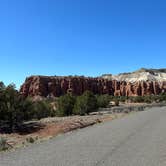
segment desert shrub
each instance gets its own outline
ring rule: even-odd
[[[161,97],[155,95],[151,96],[152,102],[156,102],[156,103],[160,102],[160,98]]]
[[[6,87],[4,85],[1,81],[0,83],[0,130],[11,132],[15,130],[15,129],[19,129],[19,128],[24,120],[39,119],[44,118],[49,116],[53,116],[55,115],[55,111],[53,111],[53,110],[50,103],[46,100],[33,102],[32,99],[23,97],[23,96],[19,94],[19,92],[15,89],[15,85],[12,84]]]
[[[86,105],[86,104],[82,96],[78,96],[76,99],[76,102],[74,106],[73,113],[76,115],[85,115],[86,113],[86,107],[85,109]]]
[[[22,124],[22,122],[26,120],[39,119],[44,118],[49,116],[53,116],[53,110],[50,105],[50,104],[45,101],[39,101],[33,102],[31,99],[22,97],[12,86],[8,87],[4,90],[3,95],[1,93],[0,98],[0,122],[1,128],[3,128],[3,130],[7,130],[7,131],[11,132],[20,128]]]
[[[59,97],[58,101],[56,102],[58,102],[57,115],[60,116],[68,116],[73,114],[73,110],[76,98],[75,100],[75,97],[70,94],[66,94],[66,95]]]
[[[119,106],[119,101],[120,100],[116,99],[113,101],[115,102],[115,106]]]
[[[158,101],[161,102],[166,102],[166,93],[161,93],[158,97]]]
[[[7,125],[8,131],[12,131],[17,128],[21,125],[24,119],[22,108],[22,104],[24,100],[20,95],[17,90],[16,90],[14,85],[11,84],[3,89],[3,91],[0,87],[1,91],[0,89],[0,122],[2,128],[4,124],[6,127]]]
[[[8,147],[7,140],[5,138],[1,137],[0,140],[0,151],[3,151],[8,149]]]
[[[32,118],[30,119],[39,119],[47,117],[52,116],[52,113],[53,111],[50,104],[45,101],[37,101],[33,103],[32,108],[32,109],[29,114],[31,115],[28,115]]]
[[[38,138],[36,136],[35,138],[31,137],[27,137],[26,140],[27,143],[31,143],[31,144],[35,143],[35,140],[36,142]]]
[[[32,99],[28,98],[26,98],[19,104],[21,104],[23,115],[23,119],[27,121],[27,120],[31,120],[33,117],[33,108],[34,108]]]
[[[127,96],[119,96],[118,100],[121,102],[125,102],[128,98]]]
[[[133,97],[130,97],[131,101],[135,103],[143,103],[144,101],[144,97],[142,96],[137,96]]]
[[[154,100],[153,96],[144,96],[143,99],[144,102],[147,103],[152,103]]]
[[[92,112],[98,108],[97,100],[93,93],[89,91],[85,91],[87,92],[84,92],[82,96],[77,97],[77,98],[74,108],[74,114],[77,114],[84,115],[89,113]]]
[[[108,106],[110,101],[110,96],[106,94],[107,95],[98,95],[96,96],[97,100],[98,107],[103,107],[103,108]]]

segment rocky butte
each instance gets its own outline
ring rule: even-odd
[[[129,73],[123,73],[116,75],[106,74],[95,78],[91,77],[77,76],[68,76],[64,77],[60,76],[31,76],[25,79],[25,83],[21,86],[20,91],[25,97],[29,96],[34,97],[38,96],[43,97],[57,97],[65,94],[70,92],[76,95],[81,95],[84,91],[89,90],[96,94],[108,94],[118,96],[136,96],[153,95],[157,95],[163,92],[166,92],[166,69],[147,69],[141,68],[143,69]]]

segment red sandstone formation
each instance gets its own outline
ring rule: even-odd
[[[81,95],[84,91],[89,90],[93,92],[95,94],[108,94],[118,96],[135,96],[154,95],[152,94],[157,95],[163,92],[166,92],[166,82],[146,81],[141,81],[133,83],[122,81],[110,80],[99,77],[98,78],[84,77],[60,77],[54,76],[56,77],[38,76],[32,76],[27,78],[25,82],[21,87],[20,91],[23,95],[27,97],[28,96],[35,97],[33,96],[50,97],[57,97],[65,94],[69,92],[70,92],[76,95]]]

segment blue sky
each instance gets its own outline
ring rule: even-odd
[[[106,73],[111,73],[115,74],[121,72],[132,71],[142,67],[153,68],[166,68],[166,0],[0,0],[0,79],[7,84],[14,82],[19,87],[24,81],[26,76],[35,75],[76,75],[97,76]]]

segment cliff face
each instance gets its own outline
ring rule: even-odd
[[[21,87],[20,91],[23,95],[27,97],[28,96],[35,97],[33,96],[50,97],[57,97],[65,94],[69,92],[70,92],[76,95],[81,95],[84,91],[89,90],[93,92],[95,94],[107,94],[119,96],[137,96],[152,95],[152,94],[156,95],[161,93],[162,92],[166,92],[166,81],[159,82],[157,81],[144,81],[130,82],[114,80],[107,79],[99,77],[98,78],[84,77],[58,77],[36,76],[32,76],[27,78],[25,82]]]

